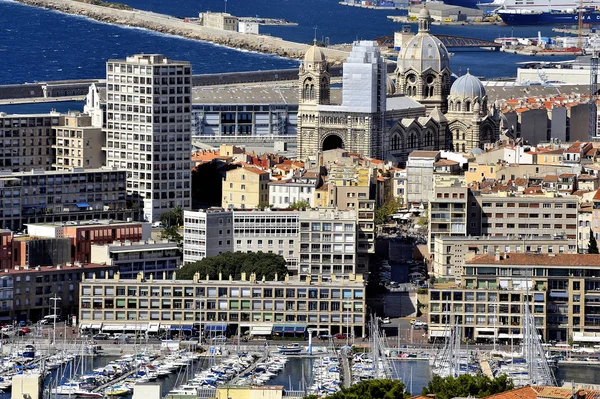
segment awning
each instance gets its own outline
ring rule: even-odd
[[[148,324],[128,324],[123,327],[124,330],[145,331],[148,329]]]
[[[568,293],[566,292],[550,292],[549,295],[550,297],[561,298],[568,298]]]
[[[250,335],[257,336],[262,336],[271,335],[273,330],[273,324],[259,324],[251,326],[250,333]]]
[[[150,324],[148,328],[148,332],[158,332],[159,330],[159,324]]]
[[[227,327],[227,324],[220,324],[208,323],[203,326],[204,331],[213,332],[222,332],[226,331]]]
[[[589,335],[587,336],[583,335],[579,335],[573,334],[572,338],[574,342],[593,342],[595,343],[600,342],[600,334],[599,336]]]
[[[450,335],[450,330],[429,330],[429,337],[449,337]]]
[[[89,204],[87,203],[77,203],[76,206],[80,208],[85,208],[89,207]]]
[[[275,332],[284,333],[304,333],[305,331],[307,326],[304,324],[275,324],[272,331],[275,333]]]
[[[102,331],[123,331],[125,326],[126,325],[120,324],[106,324],[102,327]]]
[[[171,325],[170,328],[171,331],[191,331],[193,330],[193,326],[191,325]]]
[[[485,327],[478,327],[474,329],[476,330],[475,331],[479,333],[495,333],[495,328]]]
[[[513,334],[501,333],[497,335],[499,339],[507,339],[512,338],[517,339],[521,339],[523,338],[523,334]]]
[[[79,327],[81,329],[87,329],[91,328],[91,324],[89,323],[81,323]]]
[[[98,323],[96,324],[91,324],[91,329],[96,329],[100,330],[102,327],[102,323]]]

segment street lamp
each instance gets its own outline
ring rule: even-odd
[[[56,339],[56,330],[57,310],[57,301],[61,300],[61,298],[58,298],[55,293],[55,296],[49,299],[54,302],[53,310],[54,308],[53,321],[53,344],[55,347]]]

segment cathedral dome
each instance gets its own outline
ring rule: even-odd
[[[316,63],[322,63],[326,62],[326,58],[322,50],[315,44],[316,45],[311,46],[307,51],[304,58],[304,64],[307,65],[313,65]]]
[[[401,73],[413,68],[418,73],[423,72],[429,68],[438,73],[449,67],[449,54],[447,49],[443,43],[437,38],[429,33],[429,28],[431,19],[429,11],[425,6],[418,15],[419,27],[419,32],[404,44],[398,56],[398,69]]]
[[[450,96],[454,96],[458,97],[475,99],[476,97],[481,99],[486,96],[486,92],[484,87],[480,80],[476,77],[467,72],[467,74],[460,77],[452,84],[450,91]]]

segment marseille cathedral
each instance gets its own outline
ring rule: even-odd
[[[404,44],[398,55],[396,71],[388,77],[387,66],[375,42],[369,41],[356,42],[343,68],[341,104],[332,104],[330,97],[331,77],[326,57],[316,44],[308,50],[299,69],[299,102],[297,144],[298,159],[308,159],[325,150],[340,148],[367,156],[403,165],[413,150],[449,150],[466,154],[477,148],[482,148],[498,140],[500,119],[496,107],[488,107],[486,91],[479,79],[468,73],[457,78],[451,74],[448,51],[442,42],[430,33],[431,16],[425,6],[418,16],[418,33]]]

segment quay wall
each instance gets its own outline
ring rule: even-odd
[[[301,59],[310,45],[288,41],[275,37],[263,35],[252,35],[210,28],[167,15],[134,9],[120,9],[97,5],[71,0],[15,0],[20,3],[32,6],[50,9],[70,14],[84,16],[98,21],[120,25],[144,28],[162,33],[175,35],[191,39],[205,41],[233,48],[257,52],[274,54],[288,58]],[[323,48],[324,53],[332,63],[340,63],[347,58],[348,52],[327,48]]]

